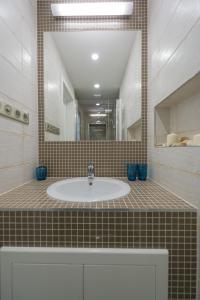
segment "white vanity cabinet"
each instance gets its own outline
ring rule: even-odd
[[[154,266],[132,265],[96,265],[92,266],[84,266],[84,299],[91,300],[112,300],[110,299],[119,300],[145,300],[143,299],[153,300],[157,299],[155,287],[156,283],[156,270]]]
[[[139,249],[98,249],[52,248],[11,248],[6,247],[1,249],[1,300],[106,300],[167,300],[168,287],[167,283],[168,279],[168,254],[167,250]]]
[[[83,265],[73,265],[63,264],[49,263],[45,264],[36,262],[34,263],[14,263],[12,267],[12,284],[10,281],[10,287],[7,291],[2,297],[2,299],[23,300],[64,300],[68,299],[73,300],[82,300],[83,282]]]

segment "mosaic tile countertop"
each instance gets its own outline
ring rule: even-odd
[[[46,190],[48,186],[57,181],[64,178],[50,178],[45,181],[38,181],[34,180],[24,185],[4,194],[0,195],[0,210],[64,210],[62,209],[73,210],[81,209],[90,210],[119,210],[123,211],[130,210],[153,210],[176,210],[174,211],[187,210],[193,211],[196,209],[175,195],[166,190],[150,180],[142,182],[143,181],[128,182],[127,178],[119,178],[122,180],[129,183],[131,187],[131,192],[126,196],[115,200],[89,203],[71,202],[64,202],[53,199],[47,196]]]

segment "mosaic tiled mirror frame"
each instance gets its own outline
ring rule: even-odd
[[[37,34],[38,38],[38,94],[39,138],[39,163],[47,166],[49,171],[48,175],[55,177],[86,176],[87,161],[93,160],[95,167],[95,176],[110,176],[117,177],[126,175],[126,162],[147,162],[147,0],[134,0],[134,9],[133,14],[129,17],[118,17],[88,18],[84,17],[72,18],[56,18],[52,16],[51,9],[51,3],[65,3],[70,1],[62,0],[38,0],[38,30]],[[141,141],[91,141],[69,142],[46,142],[44,135],[44,72],[43,49],[43,33],[51,31],[80,31],[83,30],[141,30],[142,34],[142,106],[141,110],[142,114],[142,137]],[[72,2],[83,2],[76,0]]]

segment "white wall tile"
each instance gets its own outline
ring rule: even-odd
[[[15,133],[4,131],[0,131],[0,139],[1,143],[0,152],[0,168],[4,168],[21,164],[23,163],[23,136]]]
[[[0,18],[0,40],[4,42],[1,43],[0,50],[0,55],[4,57],[5,59],[11,63],[20,71],[21,71],[22,65],[21,63],[22,59],[22,47],[20,43],[15,37],[13,33],[11,32],[7,26],[2,20],[2,18]]]
[[[148,151],[150,166],[150,177],[172,190],[200,208],[199,185],[200,187],[200,156],[199,154],[200,148],[164,148],[160,149],[154,147],[154,105],[158,103],[167,97],[198,72],[200,71],[200,42],[199,38],[200,26],[200,0],[189,1],[185,0],[179,1],[157,0],[149,1],[149,72],[148,103]],[[160,51],[166,54],[166,59],[160,59]]]
[[[190,33],[190,34],[186,36],[184,40],[177,49],[172,55],[168,61],[155,78],[155,80],[152,80],[151,83],[153,89],[153,93],[152,97],[154,98],[155,104],[157,104],[167,97],[169,95],[173,93],[176,89],[182,85],[188,80],[194,76],[200,69],[200,41],[197,37],[200,31],[200,20],[193,28]]]
[[[23,97],[25,86],[26,81],[22,74],[16,69],[7,61],[2,57],[0,55],[0,91],[8,97],[17,101],[21,103],[24,101]]]
[[[36,161],[37,161],[37,145],[32,137],[33,136],[27,136],[27,135],[23,137],[23,160],[25,164],[29,163],[30,164]]]
[[[28,126],[0,116],[0,193],[15,187],[31,179],[34,175],[34,169],[37,163],[37,139],[37,71],[37,61],[36,16],[36,3],[30,0],[2,0],[0,3],[0,37],[1,41],[0,46],[0,99],[14,106],[27,111],[30,117],[30,123]]]
[[[27,182],[24,179],[24,172],[23,165],[19,165],[21,166],[16,166],[9,168],[0,169],[0,194],[5,192],[16,187],[17,186],[21,185],[25,182]]]
[[[200,0],[187,1],[189,0],[176,1],[168,2],[164,0],[161,6],[159,1],[154,1],[152,5],[157,7],[160,11],[157,11],[158,16],[156,17],[151,15],[149,29],[150,34],[151,32],[150,47],[153,50],[151,60],[151,66],[150,70],[151,80],[154,80],[154,77],[158,76],[158,74],[164,66],[171,58],[178,49],[180,44],[184,41],[186,37],[195,25],[200,17]],[[150,8],[150,13],[152,10]]]
[[[0,15],[9,28],[14,34],[18,40],[19,41],[21,41],[22,33],[22,17],[17,7],[16,6],[16,1],[14,0],[4,0],[0,1]]]

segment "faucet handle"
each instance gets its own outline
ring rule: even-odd
[[[88,164],[88,168],[87,166],[88,171],[88,175],[89,185],[92,185],[93,184],[94,174],[94,166],[92,161],[90,160]]]

